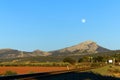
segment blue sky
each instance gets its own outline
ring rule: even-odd
[[[10,48],[22,50],[27,51],[32,51],[36,49],[47,51],[59,49],[77,44],[87,40],[91,40],[97,42],[98,44],[110,49],[120,49],[120,36],[119,38],[120,32],[120,0],[0,0],[0,48]],[[86,22],[84,23],[81,22],[81,19],[86,19]]]

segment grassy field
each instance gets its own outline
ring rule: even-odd
[[[98,74],[109,76],[120,77],[120,66],[108,65],[100,68],[89,70],[91,71]]]

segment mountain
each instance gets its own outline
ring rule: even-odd
[[[50,53],[39,50],[35,50],[34,52],[33,50],[34,55],[43,56],[48,56],[52,54]]]
[[[64,56],[79,55],[84,55],[96,53],[105,52],[111,51],[110,50],[100,46],[96,43],[92,41],[86,41],[84,42],[83,42],[77,45],[73,46],[58,50],[47,52],[39,50],[34,50],[33,52],[29,52],[23,51],[12,49],[0,49],[0,58],[5,58],[3,59],[10,58],[20,58],[29,57],[44,56]]]
[[[52,55],[57,55],[55,56],[60,55],[79,55],[90,54],[95,53],[106,52],[110,51],[110,50],[100,46],[96,43],[92,41],[87,41],[83,42],[77,45],[69,47],[63,49],[52,51],[51,50]]]
[[[29,57],[42,56],[47,56],[52,54],[50,53],[39,50],[36,50],[32,52],[21,51],[12,49],[0,49],[0,58],[16,58]]]

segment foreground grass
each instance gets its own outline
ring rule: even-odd
[[[101,74],[99,75],[111,76],[120,77],[120,66],[108,65],[100,68],[89,70],[92,71],[94,73]]]

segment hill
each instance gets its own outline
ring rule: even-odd
[[[78,56],[91,54],[100,53],[112,51],[110,50],[100,46],[96,43],[92,41],[86,41],[84,42],[83,42],[79,44],[69,47],[58,50],[47,52],[39,50],[35,50],[31,52],[23,51],[12,49],[0,49],[0,58],[5,58],[3,59],[10,58],[23,58],[26,57],[24,58],[29,57],[44,56],[76,56],[80,55]]]
[[[36,50],[32,52],[21,51],[12,49],[0,49],[0,58],[16,58],[29,57],[42,56],[47,56],[51,54],[40,50]]]
[[[86,41],[84,42],[83,42],[77,45],[65,48],[59,50],[51,51],[52,55],[57,55],[55,56],[60,55],[58,56],[63,55],[80,55],[91,54],[95,53],[106,52],[110,51],[110,50],[100,46],[96,43],[92,41]]]

